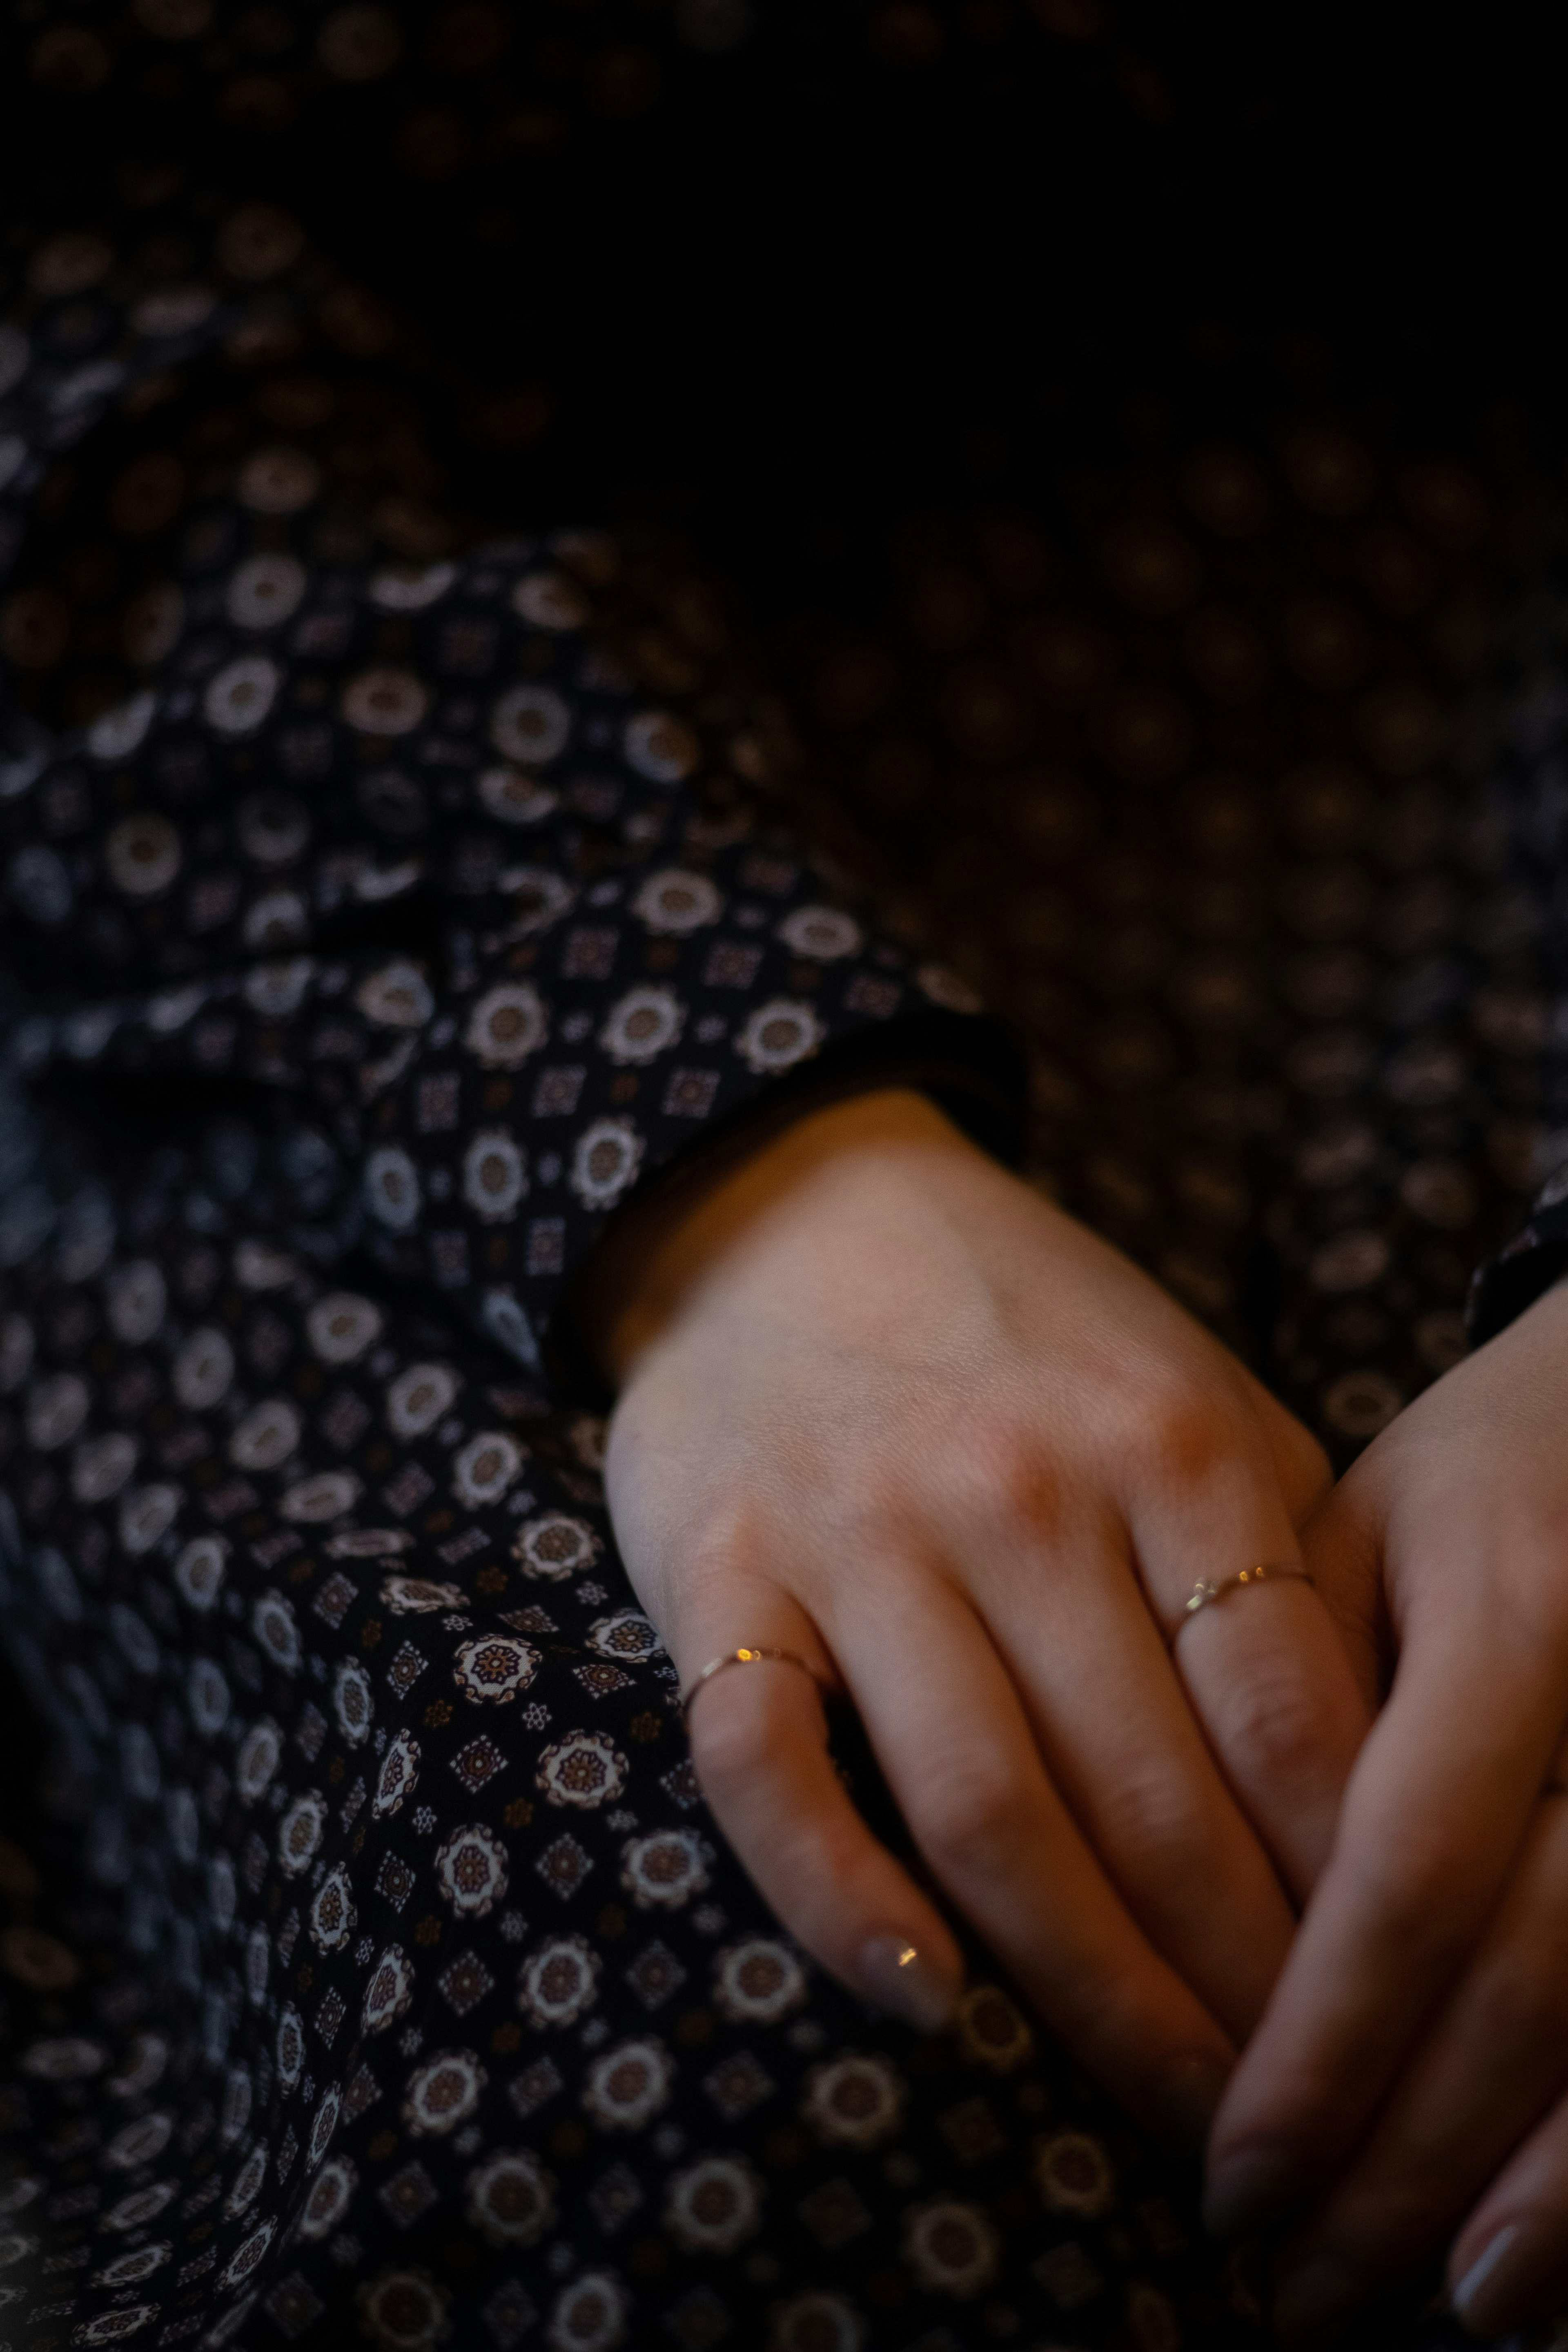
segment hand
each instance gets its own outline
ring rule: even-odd
[[[1568,1795],[1556,1793],[1568,1706],[1568,1286],[1559,1286],[1409,1406],[1355,1465],[1308,1530],[1304,1544],[1320,1588],[1341,1617],[1369,1692],[1395,1658],[1391,1696],[1349,1782],[1340,1835],[1264,2021],[1233,2078],[1210,2146],[1210,2215],[1216,2227],[1241,2232],[1308,2203],[1278,2263],[1277,2324],[1289,2347],[1330,2344],[1362,2304],[1412,2279],[1445,2245],[1455,2306],[1478,2334],[1503,2333],[1568,2302]]]
[[[1328,1852],[1341,1789],[1368,1718],[1327,1612],[1306,1582],[1280,1580],[1181,1620],[1196,1579],[1299,1558],[1294,1527],[1327,1487],[1326,1463],[1310,1435],[1152,1281],[978,1150],[921,1097],[890,1090],[810,1112],[759,1149],[627,1219],[601,1249],[584,1318],[622,1391],[607,1442],[609,1506],[629,1575],[688,1685],[707,1662],[742,1644],[787,1648],[848,1691],[931,1872],[1079,2058],[1145,2120],[1195,2143],[1290,1945],[1293,1908]],[[827,1758],[819,1696],[805,1675],[781,1663],[722,1672],[697,1694],[689,1719],[696,1768],[720,1825],[786,1927],[844,1982],[930,2027],[949,2012],[961,1979],[958,1949],[937,1908],[856,1814]]]

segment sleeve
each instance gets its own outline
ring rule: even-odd
[[[10,1051],[35,1087],[55,1078],[175,1109],[259,1093],[337,1171],[302,1242],[321,1259],[363,1251],[394,1280],[429,1290],[533,1373],[575,1378],[551,1343],[559,1304],[609,1215],[700,1144],[794,1088],[921,1085],[1002,1155],[1015,1150],[1020,1087],[1015,1049],[946,973],[911,966],[766,812],[770,734],[719,659],[692,659],[657,698],[639,684],[616,541],[586,532],[507,541],[427,563],[391,563],[333,514],[332,486],[317,457],[276,436],[230,444],[169,537],[142,685],[85,729],[48,731],[26,718],[9,688],[0,712],[0,851],[6,902],[1,962],[16,1002]],[[52,359],[55,303],[2,331],[0,422],[13,551],[53,449],[118,429],[147,373],[230,360],[253,330],[228,288],[194,282],[172,292],[119,294],[119,340],[104,335],[87,379]],[[275,277],[267,289],[273,332],[289,291]]]

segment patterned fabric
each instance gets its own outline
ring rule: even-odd
[[[1264,597],[1213,463],[1202,560],[1120,540],[1099,568],[1135,618],[1109,625],[1131,686],[1098,700],[1095,593],[1018,521],[965,523],[887,631],[906,698],[868,690],[865,639],[773,649],[814,793],[774,702],[746,688],[722,591],[689,562],[661,575],[629,533],[498,533],[488,467],[542,435],[553,395],[524,373],[498,392],[447,358],[445,257],[510,242],[468,176],[632,136],[661,83],[696,106],[714,58],[745,52],[747,8],[680,9],[669,37],[632,11],[573,66],[548,28],[498,100],[505,12],[213,11],[202,0],[8,19],[7,92],[25,91],[16,291],[0,340],[0,543],[11,572],[0,780],[9,1087],[0,1141],[0,1474],[17,1841],[0,1844],[5,2014],[0,2331],[13,2346],[222,2343],[838,2352],[1261,2346],[1254,2273],[1202,2243],[1188,2177],[1142,2143],[1021,2013],[979,1952],[957,2030],[923,2045],[812,1970],[745,1882],[699,1799],[666,1662],[616,1559],[598,1478],[602,1427],[562,1308],[605,1218],[696,1144],[802,1090],[896,1078],[927,1087],[994,1149],[1012,1150],[1018,1086],[1009,1047],[916,936],[921,895],[969,964],[994,962],[1032,1046],[1034,1171],[1163,1272],[1348,1450],[1454,1355],[1467,1268],[1541,1158],[1539,919],[1552,861],[1553,719],[1525,695],[1473,797],[1440,783],[1433,745],[1349,782],[1243,740],[1236,688],[1250,643],[1188,614],[1205,566],[1232,601]],[[879,922],[784,823],[786,791],[820,819],[868,812],[908,864],[931,744],[953,762],[921,872]],[[419,306],[400,315],[336,266],[322,225],[364,245],[384,199]],[[1334,487],[1288,452],[1263,500],[1300,498],[1325,573],[1342,572]],[[1488,1294],[1494,1320],[1559,1260],[1550,1201]],[[924,66],[932,10],[874,11],[877,69]],[[1110,37],[1097,12],[1037,8],[1026,38],[1073,61]],[[851,1722],[835,1733],[859,1800],[895,1845],[904,1841]],[[1200,763],[1165,673],[1220,678]],[[1054,713],[1048,742],[1016,723],[1021,674]],[[1456,541],[1432,515],[1424,560],[1453,587]],[[824,43],[808,71],[856,75],[859,50]],[[1439,2340],[1414,2309],[1376,2340]],[[1138,115],[1159,92],[1118,58]],[[521,369],[514,316],[485,329]],[[1330,737],[1321,704],[1286,732]]]

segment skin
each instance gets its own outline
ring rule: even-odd
[[[1487,2337],[1559,2313],[1568,2301],[1568,1794],[1542,1794],[1544,1782],[1568,1779],[1568,1580],[1561,1571],[1568,1494],[1568,1286],[1559,1286],[1408,1407],[1352,1468],[1305,1532],[1304,1551],[1349,1643],[1363,1692],[1388,1696],[1349,1783],[1338,1840],[1269,2006],[1232,2080],[1211,2139],[1208,2211],[1226,2235],[1289,2221],[1278,2267],[1277,2326],[1288,2352],[1331,2345],[1357,2310],[1412,2280],[1440,2253],[1460,2317]]]
[[[1313,1438],[1157,1285],[971,1144],[924,1097],[892,1088],[819,1107],[623,1218],[600,1246],[579,1314],[583,1332],[619,1390],[606,1451],[610,1507],[629,1577],[689,1687],[705,1664],[742,1644],[790,1649],[852,1697],[930,1874],[1048,2021],[1128,2108],[1173,2140],[1195,2146],[1287,1961],[1299,1904],[1328,1858],[1341,1796],[1371,1714],[1331,1614],[1308,1582],[1281,1580],[1182,1620],[1196,1580],[1300,1559],[1296,1531],[1326,1495],[1328,1468]],[[818,1690],[796,1667],[772,1663],[720,1673],[698,1693],[689,1717],[696,1769],[721,1826],[787,1927],[845,1983],[929,2028],[950,2011],[961,1984],[960,1953],[939,1909],[858,1818],[829,1763]]]

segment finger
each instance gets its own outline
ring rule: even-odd
[[[1531,2135],[1478,2206],[1455,2242],[1446,2270],[1457,2315],[1470,2332],[1489,2341],[1568,2312],[1568,2100],[1562,2100]]]
[[[1276,2324],[1289,2352],[1330,2340],[1363,2304],[1415,2278],[1447,2242],[1465,2212],[1568,2082],[1568,1809],[1560,1797],[1539,1801],[1516,1869],[1483,1942],[1391,2096],[1370,2139],[1285,2248],[1277,2265]]]
[[[1332,1466],[1321,1443],[1249,1370],[1240,1368],[1247,1392],[1258,1420],[1291,1524],[1299,1528],[1320,1508],[1333,1488]]]
[[[1371,1720],[1331,1617],[1304,1574],[1301,1552],[1260,1422],[1249,1412],[1241,1431],[1216,1432],[1212,1414],[1170,1432],[1162,1475],[1140,1497],[1131,1517],[1133,1544],[1154,1614],[1167,1631],[1177,1672],[1241,1808],[1275,1858],[1290,1893],[1303,1900],[1328,1860],[1346,1783]],[[1242,1587],[1228,1580],[1259,1562],[1283,1573]],[[1220,1596],[1190,1617],[1184,1613],[1200,1585],[1219,1585]]]
[[[1300,1528],[1301,1553],[1314,1586],[1344,1645],[1363,1703],[1372,1716],[1384,1701],[1396,1652],[1383,1587],[1381,1528],[1374,1502],[1352,1471]]]
[[[1232,2082],[1211,2143],[1206,2216],[1224,2236],[1255,2230],[1300,2200],[1360,2138],[1431,2007],[1473,1948],[1510,1869],[1558,1730],[1556,1645],[1540,1629],[1477,1604],[1448,1609],[1409,1627],[1390,1702],[1369,1737],[1347,1790],[1340,1834],[1268,2012]],[[1440,1579],[1450,1595],[1507,1589],[1506,1578]]]
[[[913,1584],[906,1570],[882,1578],[863,1561],[847,1604],[832,1628],[833,1647],[888,1780],[933,1874],[1077,2057],[1130,2109],[1163,2135],[1189,2147],[1200,2143],[1235,2054],[1227,2036],[1173,1968],[1155,1952],[1109,1882],[1047,1775],[1016,1692],[984,1628],[950,1586],[933,1577]]]
[[[1008,1591],[1023,1585],[1036,1599],[1028,1609],[1011,1608],[989,1632],[1019,1691],[1048,1774],[1139,1927],[1237,2042],[1257,2023],[1288,1951],[1296,1923],[1273,1866],[1219,1769],[1184,1695],[1127,1557],[1114,1549],[1109,1530],[1085,1530],[1062,1543],[1042,1575],[1037,1544],[1020,1538],[1017,1559],[992,1557]]]
[[[963,1965],[952,1935],[926,1895],[871,1833],[850,1801],[829,1756],[820,1690],[800,1667],[778,1660],[718,1671],[691,1694],[688,1718],[693,1764],[716,1822],[768,1903],[802,1946],[850,1989],[926,2032],[950,2017],[962,1988]],[[686,1688],[710,1660],[731,1654],[744,1638],[745,1644],[790,1651],[826,1675],[832,1670],[819,1636],[804,1612],[775,1588],[761,1582],[727,1591],[722,1612],[684,1627],[678,1664]]]

